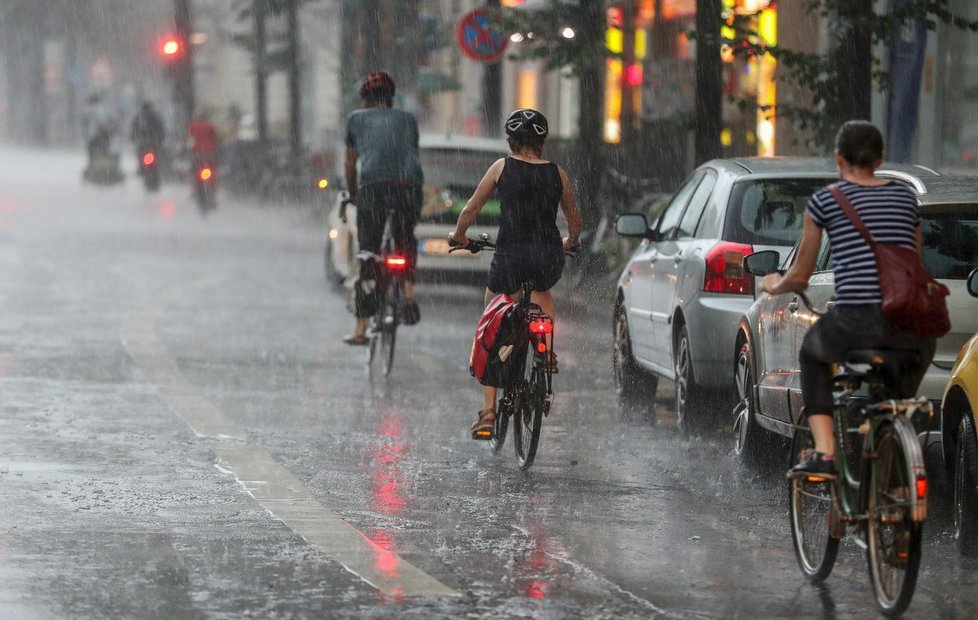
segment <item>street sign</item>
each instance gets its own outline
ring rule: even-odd
[[[484,8],[478,8],[464,15],[457,25],[456,34],[457,41],[463,53],[468,57],[482,63],[494,63],[501,59],[505,51],[509,41],[504,32],[498,13],[494,13]]]

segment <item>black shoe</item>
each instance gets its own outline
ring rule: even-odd
[[[405,325],[416,325],[420,320],[420,311],[416,302],[412,300],[410,301],[406,301],[403,309],[402,320]]]
[[[791,468],[787,474],[787,478],[798,478],[807,477],[813,482],[833,480],[836,479],[837,473],[834,458],[825,458],[825,454],[812,450],[803,461]]]

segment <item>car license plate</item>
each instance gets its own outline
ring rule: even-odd
[[[437,255],[442,256],[448,254],[450,248],[447,239],[435,238],[430,238],[422,240],[422,253],[425,255]]]

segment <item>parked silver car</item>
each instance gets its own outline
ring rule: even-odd
[[[650,228],[642,214],[621,215],[616,225],[619,234],[643,239],[620,276],[614,314],[614,374],[621,402],[634,404],[650,403],[660,377],[676,382],[676,413],[682,429],[701,424],[715,424],[726,416],[707,415],[725,402],[717,397],[735,389],[729,354],[734,349],[739,321],[754,301],[754,277],[744,272],[743,257],[761,249],[774,249],[786,254],[800,237],[805,206],[812,193],[837,178],[836,166],[827,158],[749,158],[711,161],[702,165],[684,182]],[[905,178],[912,173],[937,175],[919,168],[886,166],[879,174]]]
[[[767,430],[790,438],[793,424],[800,420],[801,398],[798,355],[806,330],[818,318],[802,304],[796,294],[778,296],[760,295],[741,319],[734,347],[727,352],[728,370],[736,374],[739,400],[734,408],[735,452],[751,462],[768,449]],[[906,179],[918,195],[923,236],[922,259],[932,275],[951,290],[947,301],[951,319],[951,331],[938,341],[936,353],[918,392],[933,401],[937,412],[956,357],[962,346],[978,329],[978,315],[966,290],[967,277],[978,261],[978,180],[969,178],[937,177],[927,175]],[[808,292],[809,297],[818,309],[831,305],[834,297],[834,280],[831,268],[831,251],[824,237]],[[786,268],[794,258],[794,250],[784,256],[781,268]],[[956,419],[953,425],[942,425],[956,433]],[[955,444],[951,441],[945,445],[952,451]],[[930,441],[941,439],[932,432]]]
[[[419,140],[419,153],[425,178],[422,212],[415,233],[418,240],[418,271],[421,278],[431,277],[434,273],[477,274],[488,273],[492,253],[471,254],[463,251],[448,256],[448,234],[454,229],[459,213],[492,163],[508,154],[506,141],[494,139],[423,134]],[[324,262],[327,279],[339,283],[347,277],[358,250],[355,205],[347,205],[344,214],[339,195],[329,214],[324,250]],[[478,224],[470,229],[469,235],[476,236],[485,232],[494,234],[499,222],[499,201],[492,197],[480,213]]]

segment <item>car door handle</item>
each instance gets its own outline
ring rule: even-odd
[[[678,252],[674,258],[674,262],[678,264],[679,263],[682,261],[682,252],[679,253]]]
[[[658,254],[653,254],[648,259],[650,264],[653,263],[657,262],[658,258],[659,258]]]
[[[798,297],[794,297],[787,305],[788,312],[795,313],[798,311],[799,307]]]

